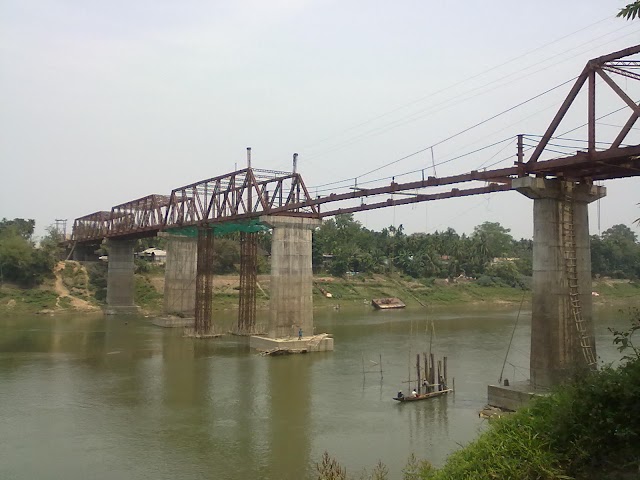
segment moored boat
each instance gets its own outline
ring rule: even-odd
[[[386,298],[382,298],[372,299],[371,304],[377,309],[392,309],[405,308],[406,306],[400,299],[393,297]]]

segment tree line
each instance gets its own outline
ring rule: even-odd
[[[532,274],[533,241],[529,239],[514,239],[509,229],[496,222],[485,222],[475,227],[471,234],[459,234],[452,228],[428,234],[420,233],[406,234],[403,225],[386,227],[379,231],[368,230],[349,213],[326,220],[313,232],[312,255],[314,273],[342,276],[353,274],[388,274],[397,273],[416,278],[444,278],[471,277],[486,285],[497,284],[526,288]],[[38,243],[33,238],[35,221],[18,218],[12,220],[0,219],[0,282],[10,282],[26,287],[36,286],[52,276],[53,267],[60,258],[59,235],[52,228]],[[634,279],[640,278],[640,247],[636,233],[629,226],[618,224],[591,238],[592,272],[594,276]],[[238,272],[240,259],[238,235],[232,235],[215,240],[214,272],[221,274]],[[268,273],[269,263],[264,257],[270,253],[271,234],[262,232],[259,236],[259,268],[261,273]],[[142,239],[138,248],[165,247],[163,238]]]
[[[349,213],[326,221],[313,233],[313,263],[315,272],[341,276],[351,273],[387,273],[396,272],[416,278],[453,278],[461,276],[475,278],[486,284],[496,283],[514,286],[526,286],[532,274],[533,242],[529,239],[514,239],[509,230],[496,222],[485,222],[475,227],[471,234],[459,234],[451,228],[429,234],[421,233],[405,234],[403,226],[390,226],[379,232],[366,229]],[[596,276],[607,276],[632,279],[640,278],[640,246],[636,235],[628,226],[620,224],[591,237],[592,273]]]

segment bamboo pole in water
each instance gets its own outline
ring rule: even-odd
[[[420,353],[416,354],[416,359],[417,379],[417,387],[416,391],[421,394],[421,374],[420,369],[421,371]]]
[[[430,372],[430,382],[433,386],[436,382],[435,381],[435,360],[434,355],[432,352],[430,355],[430,365],[431,363]]]
[[[428,361],[428,357],[426,353],[426,352],[423,353],[424,357],[424,378],[427,383],[428,384],[429,382],[429,378]],[[426,391],[425,393],[429,393],[430,389],[428,385],[427,386]]]
[[[444,380],[444,384],[448,386],[447,366],[447,358],[445,355],[443,358],[443,370]]]
[[[440,390],[442,389],[441,380],[442,376],[441,371],[442,363],[439,359],[437,364],[438,370],[438,390]]]

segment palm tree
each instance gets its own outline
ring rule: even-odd
[[[634,20],[637,16],[640,20],[640,0],[636,1],[628,4],[618,12],[617,16],[629,20]]]

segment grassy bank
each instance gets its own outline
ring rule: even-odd
[[[344,307],[369,304],[372,298],[398,297],[410,308],[426,305],[439,306],[472,304],[485,305],[500,305],[519,304],[524,294],[525,302],[530,302],[532,292],[510,287],[496,285],[484,286],[472,280],[463,279],[451,282],[441,279],[417,279],[397,275],[357,275],[341,277],[315,276],[313,283],[314,307],[321,308]],[[70,310],[95,310],[102,305],[106,297],[106,264],[90,264],[86,267],[75,262],[63,262],[57,268],[55,278],[34,289],[25,289],[7,284],[0,286],[0,311],[29,312],[42,312],[47,313]],[[162,267],[155,266],[135,274],[135,300],[145,313],[152,314],[161,312],[163,307],[164,271]],[[640,295],[640,283],[626,280],[596,279],[592,289],[599,295],[593,297],[594,304],[627,304]],[[233,310],[238,306],[239,279],[237,275],[214,276],[214,310]],[[268,308],[270,281],[269,275],[260,275],[258,279],[257,302],[259,309]]]

